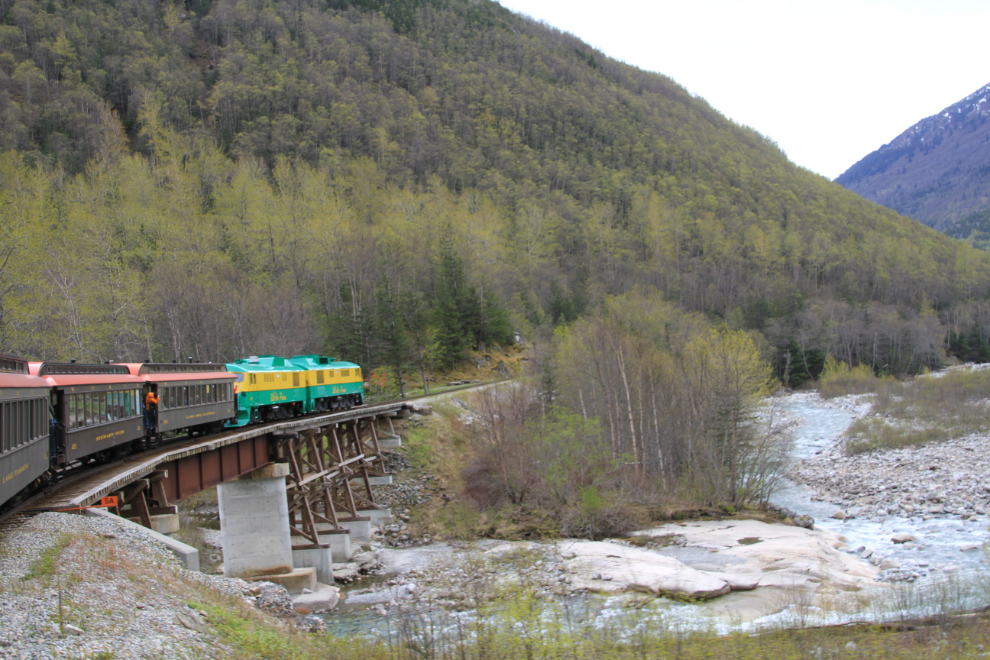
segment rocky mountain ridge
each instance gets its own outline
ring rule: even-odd
[[[963,99],[916,123],[893,140],[862,159],[837,178],[836,182],[870,200],[916,219],[943,232],[960,220],[990,207],[990,124],[986,121],[990,113],[990,83]]]

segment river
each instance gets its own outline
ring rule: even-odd
[[[827,501],[815,501],[811,489],[785,480],[784,485],[771,500],[775,504],[814,517],[818,526],[842,534],[853,551],[863,547],[900,562],[903,569],[912,569],[921,575],[933,575],[946,569],[967,571],[985,567],[985,554],[979,550],[962,550],[987,541],[987,515],[975,515],[966,520],[954,515],[928,516],[838,519],[830,517],[841,507]],[[792,456],[795,461],[810,458],[820,451],[833,445],[853,421],[852,415],[845,410],[828,405],[815,397],[798,395],[784,398],[779,407],[798,422],[795,430]],[[898,533],[908,533],[917,538],[917,547],[909,549],[891,542],[891,537]]]

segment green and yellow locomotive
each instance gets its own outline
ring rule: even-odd
[[[234,387],[237,403],[237,419],[227,426],[237,427],[260,421],[273,421],[313,412],[326,412],[346,409],[362,403],[364,396],[363,380],[360,367],[354,363],[336,361],[325,356],[309,355],[287,358],[267,355],[242,359],[226,365],[228,371],[236,375]]]

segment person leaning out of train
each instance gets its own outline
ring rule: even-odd
[[[145,406],[148,417],[148,425],[151,427],[157,426],[157,418],[159,399],[154,391],[149,390],[145,399]]]

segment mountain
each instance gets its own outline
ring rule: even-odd
[[[943,231],[949,230],[955,236],[961,230],[954,223],[990,207],[990,124],[987,120],[990,115],[990,84],[934,115],[922,120],[885,145],[862,159],[837,178],[836,182],[868,199]]]
[[[369,368],[386,365],[450,366],[468,344],[485,345],[518,331],[530,337],[600,310],[609,299],[640,291],[657,292],[671,304],[721,325],[761,335],[783,371],[801,366],[805,378],[818,372],[826,354],[897,373],[938,366],[945,355],[948,327],[976,348],[986,345],[990,256],[894,213],[790,162],[770,138],[735,123],[663,75],[630,67],[547,25],[513,14],[490,0],[195,0],[155,3],[137,0],[10,0],[0,10],[0,350],[38,357],[127,360],[197,357],[221,361],[248,354],[332,352]]]

